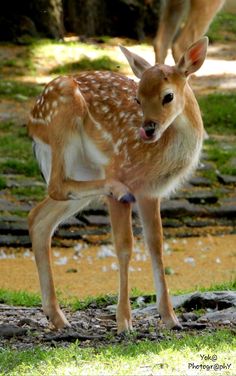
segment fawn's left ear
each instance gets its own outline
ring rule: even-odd
[[[186,76],[193,73],[199,69],[202,65],[206,57],[207,50],[208,44],[208,37],[203,37],[188,48],[177,64],[177,68]]]

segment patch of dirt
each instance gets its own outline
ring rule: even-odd
[[[168,239],[164,244],[164,262],[168,273],[167,278],[168,285],[171,291],[186,290],[209,286],[231,280],[235,278],[236,242],[236,235],[209,236],[209,235],[205,237],[179,238]],[[95,296],[103,294],[118,293],[118,262],[112,245],[88,246],[81,242],[69,248],[53,248],[52,256],[56,288],[64,298],[74,297],[83,298],[89,296]],[[15,290],[23,290],[40,293],[39,285],[36,267],[33,255],[29,249],[0,247],[0,263],[1,273],[0,288]],[[154,289],[151,265],[151,261],[147,252],[144,247],[143,242],[136,241],[130,267],[130,287],[149,293]]]
[[[116,344],[120,342],[127,343],[138,342],[142,340],[160,341],[170,339],[170,332],[167,331],[158,314],[156,309],[155,304],[147,305],[144,303],[151,297],[143,296],[141,302],[141,307],[132,310],[134,332],[130,334],[124,334],[116,335],[117,330],[114,311],[117,307],[104,305],[101,309],[96,303],[91,303],[88,308],[74,312],[68,310],[64,310],[72,327],[57,331],[51,329],[41,309],[37,308],[12,307],[0,304],[0,348],[6,346],[16,349],[28,349],[38,345],[46,347],[67,346],[72,342],[78,341],[78,345],[81,347],[91,346],[96,347],[107,345]],[[184,332],[190,332],[195,335],[200,331],[200,335],[217,329],[226,328],[235,330],[236,324],[236,314],[235,310],[236,296],[235,292],[211,292],[209,293],[196,293],[184,295],[173,298],[174,307],[179,308],[179,313],[178,317],[183,329],[175,334],[176,338],[181,338]],[[140,305],[140,297],[138,298],[133,298],[133,302]],[[201,308],[201,314],[192,312],[192,310]]]

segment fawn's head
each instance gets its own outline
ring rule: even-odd
[[[152,66],[144,59],[121,46],[122,51],[126,57],[134,73],[140,80],[137,95],[137,102],[140,103],[143,113],[143,123],[140,129],[140,137],[147,142],[153,142],[157,141],[178,115],[183,111],[184,105],[184,90],[186,81],[188,76],[198,70],[204,62],[206,55],[208,42],[208,38],[204,37],[187,49],[177,64],[173,67],[165,65],[159,64]]]

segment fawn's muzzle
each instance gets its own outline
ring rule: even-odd
[[[152,121],[147,121],[149,122],[145,122],[140,129],[140,137],[144,140],[152,140],[154,138],[156,129],[157,129],[158,125],[156,122]]]

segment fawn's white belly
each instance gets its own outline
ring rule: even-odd
[[[82,135],[74,136],[61,152],[64,154],[64,166],[66,174],[66,177],[80,181],[87,181],[105,178],[104,168],[102,167],[107,164],[108,160],[107,158],[85,134]],[[51,146],[34,137],[33,149],[41,171],[48,186],[50,180],[52,159],[51,150]]]

